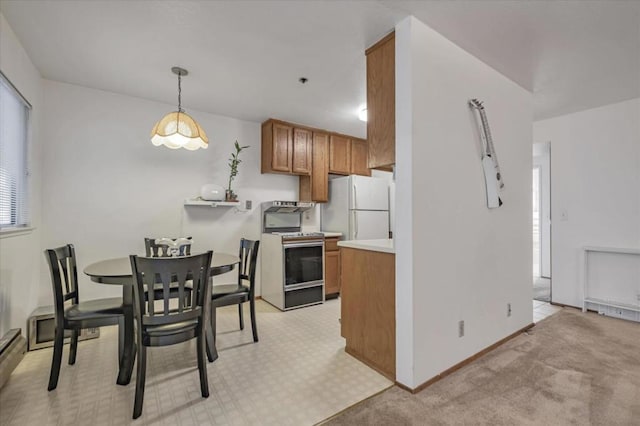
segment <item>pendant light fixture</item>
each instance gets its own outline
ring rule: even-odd
[[[156,146],[164,145],[169,148],[173,149],[184,148],[188,150],[195,150],[208,147],[208,139],[206,134],[199,124],[190,116],[184,112],[181,106],[181,77],[188,75],[188,70],[178,67],[172,67],[172,72],[178,76],[178,110],[167,114],[156,123],[151,133],[151,142]]]

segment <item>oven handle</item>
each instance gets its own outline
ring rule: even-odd
[[[314,287],[321,286],[324,284],[324,280],[317,280],[315,281],[305,282],[301,283],[286,285],[285,283],[284,288],[285,292],[302,289]]]
[[[307,247],[323,247],[324,245],[324,241],[307,241],[309,242],[305,242],[291,243],[283,242],[283,248],[286,249],[290,248]]]

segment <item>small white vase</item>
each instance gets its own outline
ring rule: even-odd
[[[219,185],[215,184],[206,184],[201,187],[200,195],[203,200],[210,201],[223,201],[225,198],[225,191],[223,187]]]

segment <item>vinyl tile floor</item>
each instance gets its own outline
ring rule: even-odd
[[[116,385],[117,369],[117,327],[102,327],[100,338],[79,342],[76,365],[68,366],[68,345],[66,345],[57,389],[48,393],[47,386],[52,353],[51,348],[28,352],[0,393],[0,425],[56,425],[89,424],[93,426],[133,424],[144,425],[313,425],[392,385],[390,381],[344,352],[345,341],[340,336],[340,300],[336,299],[323,304],[282,313],[261,300],[257,302],[257,318],[260,341],[253,344],[248,308],[245,303],[245,330],[239,331],[237,307],[233,306],[218,309],[218,344],[219,359],[207,365],[210,395],[207,399],[201,398],[195,351],[195,340],[167,347],[148,349],[146,390],[142,417],[135,421],[131,420],[135,389],[135,374],[129,386]]]
[[[561,310],[562,308],[558,306],[552,305],[550,303],[536,300],[533,300],[533,322],[536,323],[547,317],[552,315]]]

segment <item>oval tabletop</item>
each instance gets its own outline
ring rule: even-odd
[[[84,273],[91,277],[92,281],[108,284],[127,284],[132,277],[130,257],[122,257],[95,262],[89,265],[84,269]],[[225,253],[214,253],[211,264],[211,275],[219,275],[231,271],[240,260],[238,256]]]

